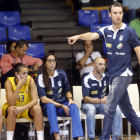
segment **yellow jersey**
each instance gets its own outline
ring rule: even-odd
[[[30,101],[31,103],[31,98],[29,86],[30,76],[28,76],[28,80],[27,81],[22,87],[20,90],[19,95],[18,93],[18,98],[15,104],[15,106],[23,106],[29,103]],[[15,77],[10,77],[6,78],[9,79],[11,82],[13,91],[14,93],[17,87],[17,84],[15,80]]]

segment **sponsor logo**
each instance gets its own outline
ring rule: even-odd
[[[123,35],[120,35],[119,40],[120,41],[124,40],[123,39]]]
[[[96,86],[98,84],[93,84],[90,86]]]
[[[54,93],[51,91],[47,91],[48,96],[49,95],[52,95]]]
[[[59,95],[62,91],[62,88],[61,87],[58,91]]]
[[[115,52],[117,56],[118,55],[125,55],[125,53],[119,52]]]
[[[123,46],[122,42],[121,44],[120,42],[117,46],[117,49],[121,49]]]
[[[103,93],[106,91],[106,87],[103,89]]]
[[[58,80],[58,86],[60,87],[62,85],[60,80],[59,82]]]
[[[98,94],[98,93],[97,89],[96,91],[91,91],[91,94]]]
[[[28,93],[28,89],[27,88],[26,93]]]
[[[112,55],[112,52],[108,52],[106,53]]]
[[[107,37],[112,37],[112,35],[107,35]]]
[[[112,48],[112,44],[106,43],[106,47],[111,48]]]

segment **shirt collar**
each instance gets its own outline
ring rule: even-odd
[[[54,76],[52,77],[48,76],[51,78],[57,77],[58,75],[58,73],[56,69],[54,72]]]
[[[99,80],[97,80],[93,74],[93,70],[92,73],[91,71],[89,75],[92,80],[95,80],[99,82]],[[100,81],[105,77],[105,72],[104,74],[103,72],[102,77]]]
[[[126,24],[124,22],[122,25],[118,30],[124,30],[126,26]],[[112,26],[114,25],[110,25],[108,29],[109,30],[110,30],[114,31]]]

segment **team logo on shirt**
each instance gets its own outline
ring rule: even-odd
[[[26,93],[28,93],[28,89],[27,88]]]
[[[117,49],[121,49],[123,46],[122,42],[121,44],[120,42],[117,46]]]
[[[112,48],[112,44],[106,43],[106,47],[111,48]]]
[[[124,40],[123,39],[123,35],[120,35],[119,40],[120,41]]]
[[[58,80],[58,86],[60,87],[62,85],[60,80],[59,82]]]
[[[51,91],[47,91],[48,96],[49,95],[52,95],[54,93]]]
[[[62,88],[61,87],[58,91],[59,95],[62,91]]]
[[[97,89],[96,91],[91,91],[91,94],[98,94],[98,93]]]

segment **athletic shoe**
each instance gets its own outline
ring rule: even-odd
[[[140,136],[139,136],[134,140],[140,140]]]

